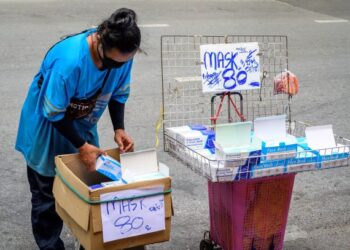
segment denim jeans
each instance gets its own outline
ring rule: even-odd
[[[54,177],[48,177],[40,175],[28,166],[27,169],[27,175],[29,183],[32,196],[31,201],[32,204],[31,217],[32,228],[35,240],[40,250],[64,250],[64,243],[60,238],[61,230],[62,232],[63,223],[61,219],[57,214],[55,210],[55,200],[52,192]]]

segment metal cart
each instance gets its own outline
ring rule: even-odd
[[[245,163],[248,167],[243,174],[238,171],[244,171],[239,168],[233,168],[230,161],[217,160],[203,155],[181,143],[171,134],[167,132],[167,128],[195,124],[201,124],[238,122],[244,119],[251,121],[258,117],[287,114],[287,131],[294,136],[305,136],[305,128],[309,125],[299,122],[292,121],[291,110],[292,97],[287,94],[275,94],[273,80],[274,76],[288,69],[288,44],[286,36],[262,36],[240,35],[216,36],[176,36],[161,36],[161,59],[162,81],[164,149],[194,171],[208,180],[208,187],[210,215],[210,232],[206,232],[200,245],[200,249],[224,249],[228,250],[237,249],[282,249],[289,207],[294,181],[295,174],[299,172],[349,166],[349,156],[350,140],[335,135],[337,147],[311,151],[297,152],[293,161],[284,162],[278,167],[265,168],[261,171],[250,172],[249,166],[256,161],[256,157],[248,157],[244,159],[234,159]],[[224,95],[203,94],[200,74],[200,51],[199,46],[203,44],[236,43],[241,42],[258,42],[261,73],[261,88],[257,90],[241,91],[233,93],[227,99],[227,105],[223,101]],[[321,162],[309,161],[309,154],[324,155],[325,151],[331,156]],[[286,159],[286,153],[281,152],[273,156],[277,158]],[[215,114],[218,108],[221,115]]]

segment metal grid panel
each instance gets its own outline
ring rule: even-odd
[[[261,76],[265,71],[268,75],[263,82],[260,90],[241,91],[243,98],[243,114],[247,120],[252,120],[256,117],[282,114],[286,114],[290,115],[289,100],[288,95],[283,94],[273,95],[273,78],[278,74],[288,68],[288,61],[287,40],[287,36],[261,36],[232,35],[228,36],[162,36],[161,41],[162,83],[163,93],[164,128],[193,124],[210,124],[210,104],[211,94],[202,94],[202,88],[200,66],[200,45],[205,44],[233,43],[250,42],[258,42],[260,50],[260,58]],[[217,123],[227,122],[230,110],[226,105]],[[239,110],[241,105],[237,96],[232,96]],[[232,121],[239,121],[239,117],[232,115]],[[215,107],[221,101],[217,98]]]
[[[269,176],[273,176],[292,173],[309,171],[322,170],[332,168],[349,166],[350,160],[349,149],[350,151],[350,140],[339,136],[335,136],[335,140],[338,146],[333,148],[328,148],[317,150],[306,150],[301,152],[297,152],[294,156],[295,160],[291,163],[288,162],[289,153],[281,152],[275,155],[282,159],[279,166],[266,167],[260,171],[252,170],[251,169],[257,162],[256,156],[239,158],[232,160],[221,160],[211,159],[198,153],[198,152],[191,148],[184,145],[180,142],[166,134],[165,138],[166,146],[170,153],[186,165],[196,173],[211,181],[216,182],[236,181],[245,180],[248,178],[259,178]],[[295,136],[305,136],[305,130],[308,125],[300,122],[294,122],[292,126],[291,134]],[[239,168],[231,166],[237,165],[237,162],[244,162],[248,169],[242,172],[237,172]],[[315,157],[318,155],[328,155],[329,157],[319,162],[319,157],[311,161],[308,160],[310,153]],[[286,168],[288,166],[288,171]]]
[[[166,133],[166,128],[195,124],[201,124],[205,125],[210,123],[211,109],[210,101],[212,97],[211,94],[203,94],[202,89],[200,66],[200,45],[209,44],[251,42],[258,42],[260,50],[259,54],[260,60],[261,75],[267,75],[266,79],[261,81],[261,88],[257,90],[240,91],[243,97],[242,104],[238,100],[237,95],[233,95],[234,101],[239,109],[243,108],[243,114],[247,120],[253,120],[257,117],[283,114],[287,114],[291,122],[290,96],[284,94],[274,95],[274,87],[273,78],[288,68],[287,36],[244,36],[238,35],[236,36],[162,36],[161,41],[162,85],[163,94],[164,142],[165,149],[185,163],[194,171],[212,181],[234,181],[248,178],[255,178],[278,175],[288,173],[339,167],[349,165],[349,156],[350,140],[335,136],[338,147],[319,150],[307,150],[301,153],[297,152],[292,155],[288,151],[270,155],[272,159],[286,159],[276,167],[267,167],[261,170],[250,170],[251,167],[257,164],[257,157],[242,157],[232,160],[220,160],[210,159],[187,147]],[[294,136],[304,137],[307,124],[289,122],[287,131]],[[217,123],[228,122],[224,117],[229,117],[232,112],[227,105]],[[237,176],[237,164],[247,166],[249,170],[240,171]],[[239,116],[232,116],[231,121],[240,121]],[[213,106],[216,107],[221,98],[216,98]],[[310,154],[317,157],[310,162]],[[292,157],[295,161],[286,161]],[[327,157],[320,157],[327,154]]]

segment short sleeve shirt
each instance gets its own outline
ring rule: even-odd
[[[45,176],[52,176],[55,174],[54,169],[54,157],[59,154],[73,153],[77,151],[71,143],[55,130],[51,123],[53,121],[57,121],[63,118],[66,110],[72,98],[81,100],[90,98],[95,95],[101,89],[101,93],[98,97],[95,107],[91,113],[85,118],[74,120],[74,125],[84,139],[93,144],[98,145],[98,138],[96,125],[111,99],[123,103],[127,101],[130,91],[130,76],[132,64],[132,60],[128,61],[121,67],[117,69],[112,69],[107,79],[106,76],[107,70],[100,71],[94,63],[91,57],[87,39],[88,36],[96,30],[93,29],[88,31],[68,38],[54,45],[47,53],[37,74],[34,78],[23,106],[18,131],[16,145],[16,149],[23,153],[28,165],[39,173]],[[41,77],[43,83],[39,87],[38,82]]]

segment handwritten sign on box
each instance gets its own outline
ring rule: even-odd
[[[165,230],[165,221],[164,194],[151,196],[148,197],[109,202],[101,204],[101,212],[103,235],[103,242],[108,242],[125,238],[141,235],[158,231]],[[137,189],[133,189],[101,194],[101,200],[109,200],[119,198],[124,198],[144,195],[154,193],[159,193],[163,192],[163,186],[157,186],[157,187]]]
[[[258,43],[253,42],[251,43],[217,44],[208,44],[200,46],[201,66],[201,74],[203,90],[204,93],[213,92],[218,93],[254,89],[259,89],[261,85],[260,82],[260,66],[258,54],[259,52],[259,48]]]

